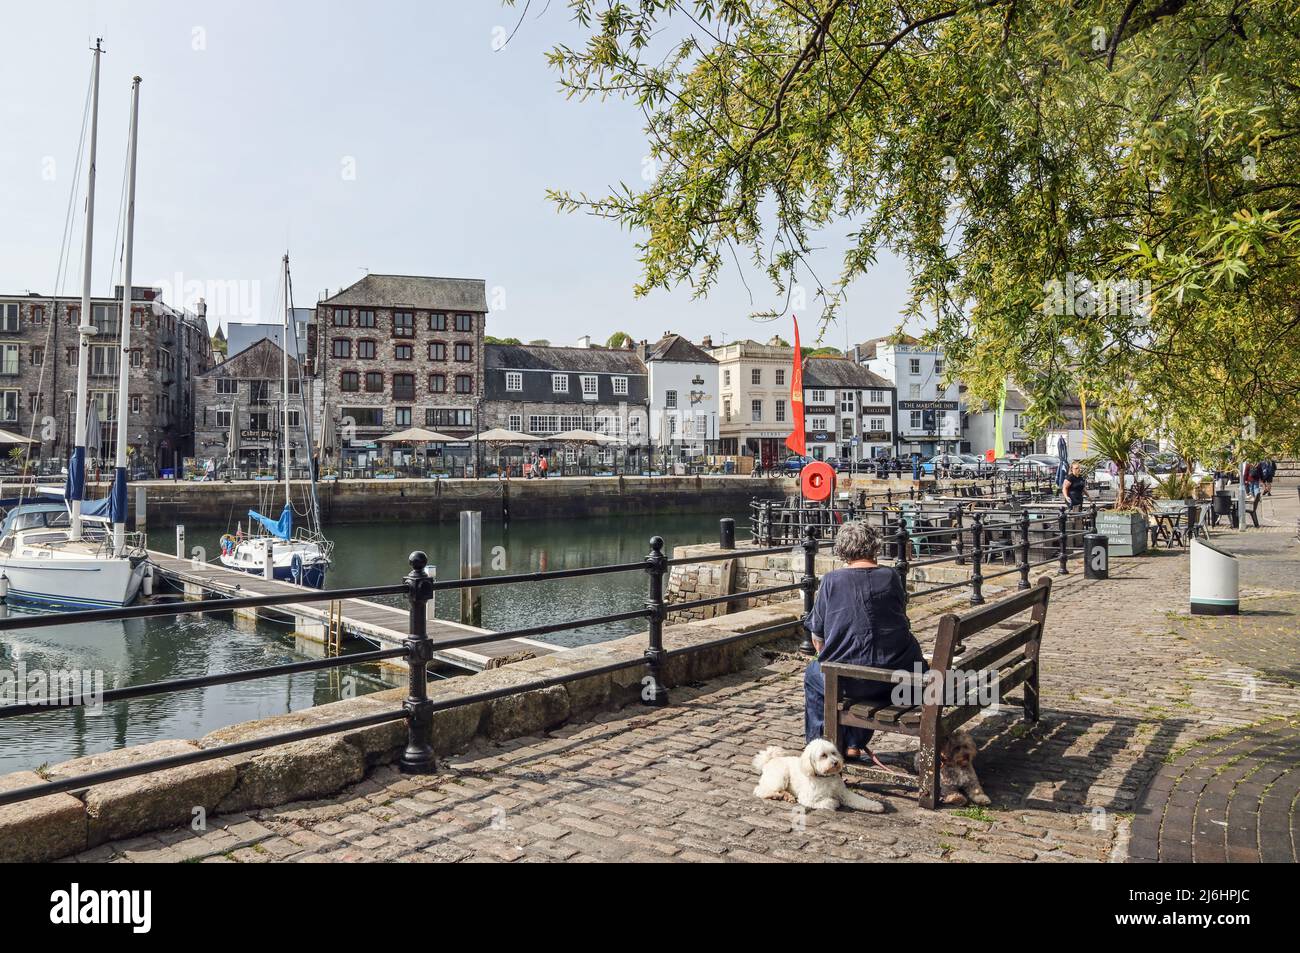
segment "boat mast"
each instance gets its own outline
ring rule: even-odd
[[[68,477],[65,495],[70,503],[71,526],[70,539],[74,541],[82,539],[82,501],[84,497],[89,343],[95,329],[91,321],[91,285],[96,166],[100,65],[102,50],[102,38],[97,38],[93,53],[92,104],[83,260],[83,279],[80,314],[74,433],[74,446],[68,469]]]
[[[282,347],[282,395],[283,399],[281,429],[283,448],[283,461],[285,480],[285,505],[291,507],[290,477],[289,402],[288,379],[288,361],[289,309],[289,257],[287,253],[283,256],[284,276],[284,305]]]
[[[132,100],[128,157],[128,179],[123,271],[123,293],[120,314],[120,345],[116,415],[116,452],[114,476],[110,505],[113,522],[113,551],[116,556],[124,556],[127,491],[128,406],[129,356],[131,325],[133,246],[136,180],[139,92],[141,80],[137,75],[132,81]]]

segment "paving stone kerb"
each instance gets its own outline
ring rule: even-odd
[[[48,860],[107,842],[188,822],[197,810],[225,814],[324,796],[361,780],[370,768],[397,760],[408,742],[406,721],[397,721],[90,787],[78,797],[61,794],[0,808],[0,862]],[[433,712],[434,747],[439,756],[464,751],[477,737],[499,742],[523,735],[541,733],[600,711],[640,702],[646,668],[638,665],[619,672],[591,675],[539,690],[525,687],[534,682],[643,658],[648,637],[639,634],[516,663],[462,678],[429,683],[429,696],[436,702],[518,686],[521,691],[492,700],[452,706]],[[664,626],[663,639],[665,650],[694,649],[667,659],[662,677],[669,687],[706,680],[740,668],[748,651],[758,644],[792,634],[802,614],[802,601],[789,599],[783,604],[759,607],[709,621]],[[195,741],[169,740],[134,746],[57,764],[41,773],[52,780],[397,709],[406,697],[406,689],[394,689],[219,729]],[[41,779],[30,771],[0,776],[0,790],[28,786]],[[765,629],[753,638],[727,639]]]

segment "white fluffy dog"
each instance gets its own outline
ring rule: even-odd
[[[754,768],[762,773],[754,794],[760,798],[793,800],[806,808],[834,810],[841,806],[876,813],[884,812],[884,804],[849,791],[841,777],[844,761],[834,744],[824,739],[818,739],[809,743],[800,755],[794,756],[780,747],[770,746],[753,758]]]

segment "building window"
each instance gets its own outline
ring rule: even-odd
[[[296,429],[301,427],[301,416],[299,410],[289,409],[287,413],[287,423],[289,428]]]
[[[455,382],[456,393],[461,394],[469,394],[473,393],[473,377],[470,375],[456,375]]]
[[[218,428],[229,428],[232,414],[231,408],[215,408],[215,423]],[[138,412],[137,407],[137,397],[132,397],[132,413]]]
[[[508,426],[510,430],[517,432],[521,431],[523,426],[521,414],[510,414],[508,417]]]
[[[431,408],[425,410],[425,426],[433,428],[469,428],[473,426],[473,411],[469,409],[447,408]]]
[[[751,401],[751,418],[752,422],[761,422],[762,418],[762,402],[759,398]]]
[[[407,361],[412,360],[413,354],[413,349],[411,345],[407,344],[400,344],[395,347],[394,355],[396,360]]]
[[[428,356],[430,360],[439,361],[446,361],[446,344],[441,342],[433,342],[428,345]]]
[[[356,427],[367,427],[376,428],[384,426],[384,409],[380,407],[341,407],[341,418],[346,421],[350,418]]]
[[[340,390],[346,392],[355,392],[359,390],[360,380],[359,372],[355,371],[345,371],[341,373],[340,382]]]
[[[841,439],[848,440],[854,436],[853,432],[854,428],[852,419],[843,419],[841,422]]]
[[[414,337],[414,316],[412,312],[408,311],[394,311],[392,316],[393,324],[393,336],[398,337]]]
[[[442,374],[434,374],[429,376],[429,390],[434,393],[445,393],[447,389],[446,382],[446,376]]]
[[[935,397],[940,400],[944,398],[945,394],[945,388],[943,384],[938,384],[935,388]]]
[[[32,366],[43,366],[44,362],[44,347],[30,347],[30,362]]]
[[[130,413],[134,415],[141,414],[142,398],[138,395],[131,396],[130,409]],[[229,425],[229,421],[227,418],[227,426]],[[227,412],[227,417],[229,417],[229,412]]]
[[[336,327],[346,327],[350,326],[350,320],[351,314],[350,309],[344,308],[333,308],[333,325]]]
[[[415,401],[415,378],[413,374],[394,374],[392,378],[392,392],[394,400],[405,401]]]
[[[473,346],[468,343],[456,343],[454,352],[456,361],[461,362],[469,362],[473,360]]]
[[[923,413],[920,411],[910,411],[910,428],[914,431],[920,431],[923,426]]]
[[[678,406],[678,394],[676,390],[667,390],[665,393],[665,408],[670,409],[676,409]]]
[[[288,381],[288,394],[292,396],[300,396],[300,381],[296,378],[290,378]]]
[[[332,357],[340,359],[347,359],[351,357],[351,340],[346,338],[335,338],[332,342]]]
[[[409,428],[412,424],[412,409],[409,407],[397,407],[394,409],[395,417],[394,422],[396,427]]]
[[[908,385],[909,389],[909,398],[914,399],[921,399],[921,385],[914,383]]]
[[[871,433],[879,434],[885,431],[885,424],[883,418],[876,418],[874,417],[869,419],[869,429]]]
[[[130,352],[130,366],[133,368],[139,368],[143,367],[143,351],[139,349],[132,349]]]
[[[529,432],[537,434],[551,434],[559,432],[560,428],[558,415],[530,415],[529,420]]]
[[[19,345],[13,344],[8,344],[0,347],[0,374],[7,375],[17,375],[20,371],[20,363]]]
[[[944,368],[944,360],[941,358],[936,358],[934,362],[934,374],[937,376],[943,374]]]
[[[357,341],[357,355],[359,359],[375,359],[377,351],[377,345],[375,341],[370,339],[362,339]]]
[[[596,375],[581,375],[580,380],[583,397],[588,400],[595,400],[598,396],[598,379]]]
[[[625,396],[629,394],[629,385],[627,377],[620,376],[612,377],[612,391],[614,395]]]
[[[523,388],[523,376],[521,372],[516,372],[512,371],[505,374],[505,387],[508,392],[522,392]]]
[[[15,390],[0,391],[0,421],[9,422],[18,422],[20,392]]]
[[[382,372],[371,371],[365,373],[365,391],[375,393],[381,393],[384,388],[384,376]]]
[[[271,396],[271,389],[270,382],[266,380],[249,381],[250,398],[250,403],[254,404],[269,403]]]
[[[722,404],[722,415],[723,421],[730,421],[731,417],[731,398],[724,398]]]
[[[118,334],[116,307],[111,305],[92,305],[92,323],[99,335]]]
[[[363,328],[373,328],[376,326],[375,313],[372,309],[360,309],[357,313],[357,317],[356,326]]]
[[[233,395],[238,393],[238,381],[231,378],[219,378],[216,383],[216,393],[219,395]]]
[[[874,405],[878,405],[883,403],[885,399],[884,396],[884,392],[879,390],[872,390],[869,394],[870,403]]]
[[[775,382],[776,386],[785,386],[785,369],[775,369]]]
[[[909,373],[914,376],[921,374],[921,362],[919,358],[909,358]]]
[[[751,385],[756,386],[761,385],[761,369],[757,368],[751,369]]]
[[[447,317],[445,313],[436,313],[429,313],[428,320],[428,326],[430,331],[444,332],[447,328]]]
[[[776,422],[785,422],[786,416],[786,400],[777,400],[775,403],[775,418]]]
[[[826,390],[812,390],[810,393],[810,403],[817,405],[823,405],[828,403],[827,394]]]
[[[459,332],[470,332],[474,330],[473,316],[469,314],[457,314],[455,318],[455,330]]]
[[[730,369],[726,369],[723,371],[722,380],[723,386],[730,386],[731,382],[731,373]]]
[[[567,394],[569,390],[569,383],[567,374],[552,374],[552,385],[553,393],[563,393]]]
[[[90,373],[94,376],[113,376],[117,374],[117,358],[118,350],[117,346],[101,345],[91,345],[90,350]]]
[[[20,330],[20,306],[16,303],[5,303],[0,306],[0,331],[13,332]]]

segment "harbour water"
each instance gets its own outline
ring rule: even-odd
[[[219,727],[300,709],[387,687],[379,670],[371,666],[356,666],[332,671],[232,684],[105,705],[99,713],[68,710],[0,720],[0,772],[35,768],[80,756],[165,738],[196,738]],[[104,688],[113,688],[188,676],[229,672],[299,659],[287,628],[270,622],[235,626],[230,616],[187,616],[0,632],[0,672],[102,671]],[[652,534],[665,538],[665,548],[716,539],[719,515],[629,516],[607,519],[517,522],[512,525],[483,524],[483,575],[534,572],[638,561],[646,555]],[[481,589],[484,627],[499,630],[629,610],[642,604],[646,590],[645,573],[631,572]],[[330,588],[397,582],[409,569],[405,555],[418,548],[425,551],[443,579],[458,578],[458,531],[455,525],[398,524],[334,526],[327,533],[336,542],[335,565],[326,583]],[[545,636],[555,644],[574,645],[618,637],[644,628],[634,621]],[[186,541],[214,553],[225,526],[189,526]],[[438,617],[456,619],[460,601],[453,593],[442,593],[435,608]],[[164,530],[152,545],[170,548]]]

